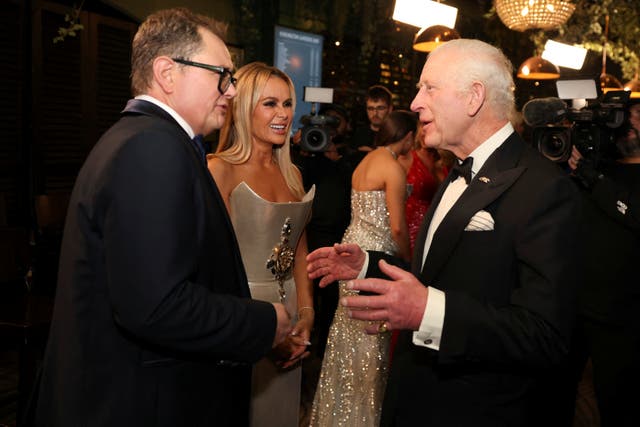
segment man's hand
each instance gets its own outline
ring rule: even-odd
[[[319,284],[320,287],[324,287],[333,282],[339,280],[346,280],[355,279],[358,275],[363,266],[366,257],[365,254],[359,246],[355,244],[336,244],[332,247],[328,247],[320,248],[307,255],[307,270],[310,279],[322,278]]]
[[[378,321],[380,322],[366,328],[367,333],[374,334],[381,332],[380,325],[385,324],[385,330],[407,329],[412,330],[418,330],[422,321],[428,297],[428,289],[414,276],[410,273],[381,260],[379,264],[380,270],[392,280],[374,279],[367,279],[353,280],[347,284],[347,289],[372,292],[379,295],[354,296],[344,297],[339,302],[348,309],[348,313],[351,318],[362,320]]]
[[[572,169],[574,175],[587,190],[591,190],[594,185],[603,177],[602,173],[597,170],[593,161],[589,159],[585,159],[575,147],[572,147],[572,154],[568,162],[569,167]]]
[[[292,328],[291,322],[291,318],[289,314],[286,310],[283,304],[279,303],[273,303],[276,312],[277,318],[277,324],[276,331],[273,343],[271,348],[274,348],[283,342],[291,332]]]

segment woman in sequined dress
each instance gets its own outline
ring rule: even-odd
[[[283,302],[294,323],[293,331],[284,344],[275,349],[271,357],[262,359],[253,368],[250,422],[251,427],[297,427],[299,416],[301,381],[300,361],[309,354],[308,348],[313,320],[312,284],[306,273],[307,244],[304,229],[310,217],[314,189],[305,194],[299,170],[292,164],[289,154],[289,134],[293,118],[295,103],[294,87],[289,77],[280,70],[262,63],[249,63],[237,71],[237,95],[231,104],[220,138],[220,143],[216,154],[209,157],[209,168],[227,207],[238,241],[251,292],[252,298],[272,302]]]
[[[336,311],[330,330],[319,381],[314,400],[310,425],[319,427],[338,426],[377,426],[379,422],[387,376],[390,333],[367,335],[364,331],[367,322],[350,319],[340,304]],[[406,192],[406,173],[397,160],[397,156],[408,152],[411,148],[416,127],[416,115],[407,111],[395,110],[386,117],[376,138],[378,148],[369,153],[359,164],[352,176],[352,220],[341,242],[357,243],[365,250],[382,251],[409,260],[409,241],[404,212]],[[341,297],[353,293],[346,290],[344,282],[339,282]]]

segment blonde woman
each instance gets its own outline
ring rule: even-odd
[[[307,246],[304,228],[309,219],[314,189],[305,195],[299,170],[291,163],[289,148],[289,136],[295,108],[295,93],[291,80],[286,74],[276,68],[257,62],[242,66],[236,74],[237,82],[237,97],[233,100],[220,136],[220,142],[216,154],[209,157],[208,165],[228,210],[236,233],[253,298],[273,302],[283,302],[294,322],[294,328],[285,343],[274,350],[272,357],[261,360],[252,370],[251,427],[275,426],[282,427],[297,426],[300,396],[301,372],[299,361],[308,355],[307,347],[313,322],[312,284],[306,273]]]

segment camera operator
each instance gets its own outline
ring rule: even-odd
[[[294,160],[301,170],[305,188],[317,187],[312,209],[312,216],[306,228],[308,244],[310,251],[325,246],[330,246],[340,241],[350,221],[350,199],[352,166],[347,157],[342,155],[342,149],[348,142],[351,128],[347,111],[342,106],[335,104],[326,104],[319,111],[320,116],[338,118],[337,122],[328,127],[329,141],[321,151],[304,150],[309,145],[300,140],[294,145],[300,150]],[[316,297],[314,301],[316,305],[315,328],[314,336],[318,339],[317,347],[314,342],[315,355],[322,358],[329,328],[338,300],[338,286],[331,286],[320,289],[316,287]]]
[[[628,106],[629,118],[623,131],[619,133],[615,144],[620,156],[615,160],[597,162],[588,156],[583,156],[574,145],[568,164],[584,192],[583,229],[584,281],[579,290],[578,299],[579,314],[577,339],[574,348],[579,370],[591,356],[594,388],[603,427],[638,425],[637,404],[640,400],[640,304],[640,274],[637,266],[640,261],[640,101]]]

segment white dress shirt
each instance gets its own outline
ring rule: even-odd
[[[186,131],[190,138],[194,138],[195,134],[190,125],[173,109],[164,103],[149,95],[140,95],[135,97],[135,99],[144,100],[149,102],[161,108],[173,117],[184,130]]]
[[[413,333],[413,341],[415,345],[427,347],[435,350],[439,350],[445,314],[445,292],[429,285],[428,298],[421,324],[418,330]],[[443,219],[468,186],[463,177],[459,177],[448,185],[435,211],[429,226],[425,242],[422,261],[423,266],[432,242],[434,234]],[[473,158],[471,178],[473,179],[489,157],[515,130],[509,122],[476,148],[469,156]]]

